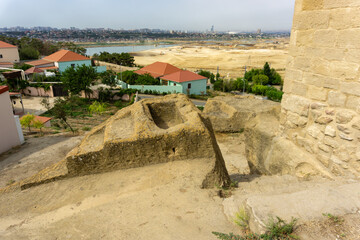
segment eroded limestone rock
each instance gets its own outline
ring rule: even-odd
[[[209,99],[206,104],[203,113],[203,115],[209,118],[215,131],[218,132],[239,132],[244,130],[246,124],[259,115],[264,114],[270,114],[278,117],[280,113],[280,104],[272,101],[250,98],[239,96],[219,96],[212,99]]]
[[[112,117],[88,133],[79,146],[69,152],[66,158],[55,166],[44,170],[35,176],[21,183],[21,189],[62,178],[72,177],[138,167],[180,160],[203,159],[203,176],[195,176],[203,179],[202,184],[203,188],[228,185],[230,181],[222,155],[215,139],[210,121],[200,115],[200,112],[184,94],[170,95],[160,98],[143,100],[119,111]]]

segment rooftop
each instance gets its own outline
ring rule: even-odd
[[[0,42],[0,48],[17,48],[17,47],[11,44],[1,41]]]
[[[28,62],[25,63],[33,66],[35,66],[45,65],[48,64],[53,63],[53,61],[43,60],[45,59],[39,59],[41,60],[37,60]]]
[[[3,92],[9,91],[9,90],[8,86],[0,86],[0,94],[5,93]]]
[[[196,80],[200,80],[207,79],[206,77],[199,75],[190,71],[184,70],[180,70],[180,71],[170,74],[161,77],[161,79],[170,81],[179,82],[177,83],[192,81]]]
[[[35,67],[32,67],[28,69],[24,72],[27,74],[40,73],[41,73],[44,71],[40,69]]]
[[[91,59],[87,57],[76,53],[69,50],[60,50],[42,59],[54,62],[60,62],[77,61],[85,60],[89,60]]]
[[[160,62],[156,62],[154,63],[149,65],[134,72],[141,75],[145,74],[149,74],[155,78],[174,73],[182,70],[168,63]]]

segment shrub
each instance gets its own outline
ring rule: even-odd
[[[96,101],[94,103],[89,106],[89,110],[90,114],[96,113],[101,114],[105,111],[106,107],[104,103],[100,103]]]
[[[279,102],[281,101],[283,94],[283,92],[275,89],[276,90],[271,89],[266,91],[266,96],[267,96],[269,100],[271,100]]]
[[[30,133],[31,129],[32,123],[35,118],[36,117],[32,114],[28,113],[28,114],[22,117],[20,121],[21,126],[26,127],[28,127]]]
[[[267,76],[263,74],[258,74],[260,75],[254,75],[252,78],[253,83],[259,85],[267,85],[269,82],[269,77],[267,77]]]
[[[223,91],[223,84],[224,84],[222,79],[215,81],[214,86],[213,84],[214,90],[219,91]]]
[[[100,102],[109,101],[113,98],[113,94],[109,89],[105,89],[101,87],[99,88],[98,89],[98,99]]]
[[[253,85],[251,89],[253,91],[251,92],[257,95],[262,95],[264,96],[266,92],[266,91],[268,88],[267,86],[259,85]]]
[[[215,75],[209,71],[201,70],[200,69],[197,74],[205,77],[209,79],[211,83],[214,83],[215,81]],[[216,78],[218,79],[220,76],[220,75]]]

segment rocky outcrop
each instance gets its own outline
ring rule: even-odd
[[[63,161],[26,180],[20,184],[23,189],[46,182],[64,178],[131,168],[182,160],[203,159],[203,176],[195,176],[203,179],[201,187],[205,188],[217,186],[227,186],[230,181],[221,152],[218,146],[209,120],[201,116],[199,111],[184,94],[170,95],[160,98],[143,100],[119,111],[112,117],[92,130],[83,140],[80,145],[71,151]]]
[[[207,102],[203,113],[211,120],[214,130],[222,132],[234,132],[243,129],[245,136],[245,154],[252,174],[261,174],[265,175],[282,174],[280,175],[288,174],[303,178],[315,175],[321,175],[332,179],[333,175],[317,159],[315,155],[308,152],[287,139],[281,136],[280,125],[280,104],[265,100],[236,96],[238,97],[217,97]],[[299,142],[301,141],[300,136],[298,136]],[[303,140],[304,146],[307,142]],[[311,148],[310,144],[306,147]],[[301,119],[296,120],[301,122]]]
[[[280,104],[272,101],[257,99],[253,97],[231,96],[219,96],[212,99],[209,99],[206,104],[203,113],[203,115],[207,117],[211,120],[213,127],[216,132],[240,132],[244,130],[246,124],[259,115],[264,114],[268,114],[276,116],[279,116],[280,108]]]

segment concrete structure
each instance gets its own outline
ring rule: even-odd
[[[20,125],[19,121],[18,116],[15,120],[11,104],[9,93],[8,90],[10,89],[6,86],[0,86],[0,137],[0,153],[4,152],[12,148],[21,144],[24,140],[21,129],[22,128],[18,129],[17,124]],[[15,122],[17,118],[18,123]]]
[[[52,54],[40,60],[32,61],[26,63],[42,70],[56,69],[60,72],[64,72],[67,68],[71,67],[82,66],[80,65],[92,66],[91,59],[85,56],[76,53],[69,50],[59,50],[59,51]],[[97,70],[97,72],[102,72],[106,71],[106,66],[98,66],[100,67],[95,67]]]
[[[289,52],[289,56],[284,85],[284,95],[282,100],[281,129],[283,136],[289,139],[299,147],[314,155],[320,163],[335,175],[344,175],[351,173],[356,175],[360,173],[360,70],[360,1],[318,0],[296,0],[295,12]]]
[[[20,61],[19,56],[18,48],[15,46],[2,41],[0,41],[0,63],[16,63]],[[10,64],[6,64],[8,65]]]

